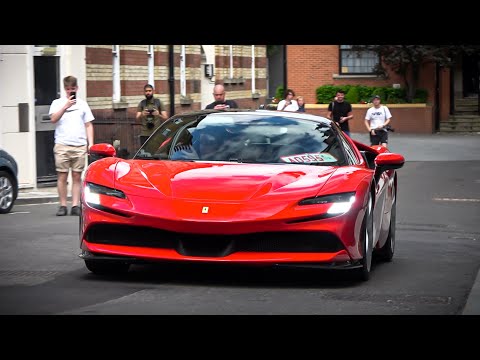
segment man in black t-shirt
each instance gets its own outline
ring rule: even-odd
[[[238,108],[238,106],[236,102],[232,100],[225,100],[225,89],[223,85],[219,84],[218,84],[214,86],[214,91],[213,93],[215,100],[213,103],[208,104],[205,108],[206,109],[211,109],[224,110],[230,108]]]
[[[351,104],[344,100],[345,94],[344,90],[338,90],[336,94],[336,100],[329,104],[327,118],[336,122],[341,128],[343,132],[350,136],[349,126],[349,122],[353,117],[353,113]]]

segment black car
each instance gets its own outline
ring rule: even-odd
[[[0,149],[0,214],[4,214],[10,212],[13,206],[18,194],[18,167],[16,162],[14,158],[8,153],[4,150]]]

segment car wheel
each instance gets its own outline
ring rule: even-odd
[[[372,250],[373,238],[373,204],[372,199],[370,194],[367,205],[367,208],[362,226],[362,235],[361,240],[362,246],[363,258],[361,261],[362,268],[355,269],[355,277],[359,280],[366,281],[369,279],[371,270],[372,262],[373,248]]]
[[[14,204],[15,196],[16,198],[15,189],[15,180],[13,176],[9,173],[4,171],[0,171],[0,214],[4,214],[10,212]]]
[[[100,275],[107,275],[124,274],[128,272],[130,264],[126,263],[110,262],[106,262],[93,260],[84,260],[86,266],[88,270],[95,274]]]
[[[392,202],[391,214],[389,231],[388,236],[386,242],[382,248],[377,251],[379,258],[384,261],[390,262],[393,258],[395,247],[395,240],[396,218],[396,196],[395,189],[393,189],[394,196]]]

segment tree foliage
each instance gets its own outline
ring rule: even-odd
[[[421,67],[427,63],[435,63],[444,67],[450,67],[454,65],[460,54],[469,54],[480,53],[480,45],[353,45],[352,50],[359,52],[368,51],[372,51],[378,54],[382,60],[377,66],[374,71],[379,75],[386,76],[386,66],[402,77],[405,83],[408,101],[412,103],[417,88]]]

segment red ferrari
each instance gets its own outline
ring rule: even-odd
[[[381,146],[371,147],[355,141],[344,134],[336,124],[325,118],[309,114],[276,111],[231,109],[226,111],[206,110],[173,116],[157,129],[131,159],[118,158],[111,144],[97,144],[91,147],[90,154],[98,159],[88,166],[82,186],[80,226],[80,255],[89,271],[98,274],[126,272],[131,264],[141,262],[201,262],[251,265],[317,267],[336,269],[351,269],[351,273],[364,280],[369,279],[373,253],[389,262],[393,258],[395,246],[395,225],[397,182],[396,170],[404,166],[404,157]]]

